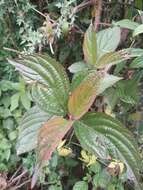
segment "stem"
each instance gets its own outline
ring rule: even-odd
[[[135,42],[135,40],[133,40],[129,48],[132,48]]]
[[[73,142],[70,143],[79,147],[81,147],[81,145],[77,143]]]
[[[8,186],[11,186],[11,184],[15,183],[15,182],[23,177],[27,172],[28,171],[23,171],[21,174],[13,179]]]
[[[13,189],[16,190],[18,189],[27,183],[28,183],[32,180],[29,179],[27,180],[18,186],[17,186]]]
[[[12,52],[23,55],[24,54],[19,51],[11,48],[3,47],[4,50]]]
[[[46,19],[48,18],[44,15],[44,14],[33,7],[32,8],[33,10],[42,16]]]
[[[52,185],[57,183],[57,180],[50,182],[44,182],[43,185]]]
[[[21,165],[12,176],[9,181],[10,182],[13,180],[22,167]]]
[[[113,25],[112,24],[103,22],[99,22],[98,24],[100,25],[109,26],[109,27]]]
[[[42,16],[47,20],[47,19],[52,22],[55,23],[55,21],[54,20],[50,18],[48,14],[46,14],[48,15],[44,14],[38,10],[32,7],[33,10]]]
[[[124,17],[125,19],[128,15],[128,11],[127,7],[129,7],[125,4],[127,4],[128,0],[125,0],[124,9]]]
[[[94,4],[93,0],[86,0],[84,1],[80,4],[75,7],[72,12],[72,15],[77,13],[78,12],[83,10],[83,9],[88,7],[89,6],[90,6]]]
[[[72,138],[74,134],[74,130],[73,130],[70,136],[70,137],[69,141],[67,145],[69,145],[71,142]]]
[[[101,15],[102,11],[102,0],[93,0],[95,1],[94,5],[95,3],[95,19],[94,23],[95,31],[99,31],[98,30],[100,22]]]

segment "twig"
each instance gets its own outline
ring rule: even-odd
[[[94,23],[95,31],[98,31],[98,27],[99,27],[100,20],[102,9],[102,0],[94,0],[95,2],[95,18]]]
[[[70,143],[79,147],[81,147],[81,145],[77,143],[73,142]]]
[[[113,24],[101,22],[98,23],[99,25],[110,26],[108,27],[113,26]]]
[[[69,145],[71,142],[72,138],[74,134],[74,129],[71,134],[67,145]]]
[[[4,50],[12,52],[23,55],[23,53],[17,50],[11,48],[3,47]]]
[[[131,43],[132,44],[128,47],[131,48],[132,48],[135,42],[135,38]]]
[[[83,10],[83,9],[88,7],[89,6],[93,5],[94,4],[93,0],[86,0],[84,1],[80,4],[73,8],[72,15],[77,13],[78,12]]]
[[[33,7],[32,8],[33,10],[38,13],[42,16],[47,19],[46,15],[44,15],[44,14]]]
[[[13,189],[16,190],[25,185],[25,184],[30,182],[32,180],[29,179],[27,180],[18,186],[17,186]]]
[[[51,19],[49,15],[47,14],[48,13],[44,14],[38,10],[32,7],[33,10],[45,18],[45,19],[50,21],[51,22],[56,23],[55,20]]]
[[[9,186],[14,183],[18,180],[22,178],[27,172],[27,170],[23,171],[20,175],[16,177],[10,182],[8,186]]]
[[[81,29],[80,28],[78,25],[74,24],[74,25],[78,31],[77,32],[77,33],[84,34],[84,31]]]
[[[9,181],[10,182],[11,182],[20,170],[22,167],[23,166],[19,166],[15,173],[13,174]]]
[[[50,182],[44,182],[43,185],[51,185],[56,184],[57,180]]]

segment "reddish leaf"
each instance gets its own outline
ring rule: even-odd
[[[62,139],[71,127],[73,123],[73,121],[69,121],[61,117],[55,117],[53,118],[44,124],[42,128],[40,129],[38,139],[38,156],[39,162],[45,161],[50,159],[52,154]]]
[[[93,72],[89,74],[80,84],[72,93],[69,99],[68,106],[69,111],[70,115],[71,118],[72,116],[72,119],[77,120],[83,116],[88,110],[94,101],[97,94],[96,93],[99,87],[100,83],[100,79],[101,77],[95,72]]]
[[[51,119],[43,125],[39,132],[38,139],[38,151],[37,149],[38,155],[38,162],[35,168],[31,183],[31,190],[35,185],[36,183],[44,161],[48,161],[51,157],[52,154],[59,144],[62,139],[71,127],[73,123],[73,121],[69,121],[61,117],[58,116]]]
[[[85,61],[90,64],[95,64],[96,62],[97,55],[97,51],[96,36],[96,31],[95,33],[94,29],[92,25],[90,25],[84,36],[83,50],[84,54]]]

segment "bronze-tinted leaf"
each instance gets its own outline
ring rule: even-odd
[[[98,60],[96,66],[97,64],[97,68],[103,68],[109,65],[112,66],[110,65],[115,65],[122,62],[123,61],[127,59],[127,58],[123,56],[125,55],[122,55],[121,51],[116,51],[118,52],[110,52],[105,54]]]
[[[100,82],[100,77],[98,73],[96,72],[91,72],[79,85],[72,93],[69,99],[68,105],[69,113],[71,118],[76,120],[82,117],[88,110],[94,101],[97,94],[96,93],[97,89],[99,88]]]
[[[95,33],[94,29],[92,25],[90,25],[84,36],[83,50],[84,54],[85,61],[90,64],[95,64],[96,62],[97,53],[96,36],[96,31]]]
[[[35,168],[31,183],[31,190],[35,185],[36,184],[40,171],[41,173],[41,168],[43,167],[44,161],[48,161],[51,158],[52,154],[59,144],[62,139],[71,127],[73,123],[73,121],[69,121],[61,117],[57,116],[57,117],[52,118],[47,122],[43,125],[39,131],[38,138],[37,159],[37,164]]]
[[[61,117],[55,117],[53,118],[44,124],[42,128],[40,129],[38,137],[38,159],[40,163],[41,163],[46,160],[48,160],[50,159],[52,154],[62,139],[71,127],[73,122],[71,121],[69,121]]]

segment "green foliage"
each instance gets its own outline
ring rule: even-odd
[[[85,116],[81,122],[80,121],[75,123],[75,128],[76,134],[82,146],[89,151],[90,151],[100,158],[105,159],[110,156],[115,158],[121,160],[123,159],[127,165],[128,169],[127,173],[132,171],[132,175],[134,175],[137,181],[139,180],[140,160],[140,156],[138,152],[132,136],[130,136],[130,134],[125,128],[124,129],[120,123],[111,117],[103,114],[104,113],[90,113],[86,115]],[[140,189],[139,184],[136,188]],[[114,151],[115,152],[110,152],[110,151]]]
[[[37,182],[37,188],[54,190],[73,189],[95,189],[120,190],[127,189],[123,184],[129,179],[134,180],[136,186],[135,189],[142,189],[139,184],[140,179],[140,175],[139,171],[142,167],[141,159],[142,155],[141,147],[139,153],[137,144],[133,136],[126,127],[132,130],[137,138],[137,142],[141,146],[142,140],[141,126],[137,127],[133,127],[136,113],[142,115],[141,108],[136,107],[139,102],[139,83],[142,76],[142,57],[143,53],[141,37],[142,29],[142,11],[136,10],[136,8],[141,9],[142,4],[139,0],[131,1],[103,1],[102,16],[99,22],[98,31],[95,32],[96,13],[89,1],[74,0],[36,1],[25,0],[14,1],[8,0],[6,1],[0,0],[0,6],[1,25],[0,30],[0,80],[0,126],[0,174],[7,171],[7,183],[11,185],[11,179],[8,179],[17,168],[22,164],[22,170],[28,169],[29,175],[33,175],[32,182],[32,187]],[[11,65],[8,65],[5,59],[8,57],[9,61],[22,75],[23,79],[19,79],[17,74]],[[18,188],[18,183],[22,185],[28,174],[12,184]],[[7,53],[2,47],[10,47],[11,52]],[[87,150],[86,154],[82,154],[81,147]],[[15,53],[19,53],[19,58],[15,60]],[[20,156],[16,156],[15,145],[17,140],[16,150]],[[124,123],[124,127],[116,118],[120,119]],[[112,118],[103,113],[97,112],[104,112],[112,116]],[[53,58],[46,54],[52,54]],[[32,150],[36,148],[36,154]],[[81,150],[81,156],[78,154]],[[69,71],[66,72],[67,67]]]
[[[53,59],[48,56],[42,56],[37,55],[33,56],[26,56],[17,61],[9,60],[9,62],[17,68],[24,76],[26,81],[32,81],[32,92],[33,100],[40,108],[55,117],[50,119],[44,114],[44,118],[37,124],[37,120],[33,123],[30,118],[32,117],[31,112],[27,114],[29,124],[28,125],[28,130],[34,129],[34,144],[32,139],[31,144],[26,151],[38,147],[37,149],[38,161],[32,181],[32,188],[35,185],[40,168],[43,167],[43,162],[48,161],[60,142],[71,127],[74,122],[76,135],[82,146],[88,151],[96,155],[100,159],[106,160],[109,157],[121,160],[126,164],[129,177],[133,177],[135,181],[137,189],[141,189],[139,183],[140,157],[133,139],[127,129],[124,128],[118,121],[103,114],[94,113],[92,114],[88,114],[82,120],[81,118],[90,108],[98,95],[104,92],[108,88],[115,84],[120,78],[116,76],[108,74],[106,70],[104,74],[93,67],[86,71],[86,74],[81,76],[76,83],[76,88],[74,85],[74,90],[69,94],[70,86],[68,78],[62,67]],[[92,46],[92,42],[94,37],[94,43],[96,43],[95,31],[93,30],[93,26],[90,26],[85,35],[83,46],[85,60],[90,64],[96,63],[98,68],[102,67],[105,68],[114,64],[120,63],[123,59],[121,58],[129,59],[133,56],[138,56],[142,50],[137,51],[136,49],[128,49],[122,50],[122,55],[114,53],[110,58],[109,54],[117,48],[120,38],[120,29],[116,27],[99,32],[97,36],[97,48]],[[32,137],[28,135],[22,135],[20,139],[21,144],[19,149],[23,149],[23,145]],[[87,188],[83,182],[78,182],[73,188],[78,188],[83,184],[83,188]],[[25,124],[25,116],[23,123],[21,126],[25,134],[25,125],[27,131],[27,124]],[[114,40],[114,44],[108,43],[108,46],[103,44],[106,40],[110,41]],[[68,115],[68,120],[66,120],[61,117],[56,117],[59,115]],[[45,119],[50,120],[43,124]],[[101,53],[101,47],[104,46],[104,48]],[[95,181],[94,183],[95,187],[98,186]],[[37,113],[40,113],[40,110],[36,110]],[[128,56],[124,55],[128,53]],[[101,62],[100,59],[104,59]],[[35,111],[34,113],[34,119],[35,117]],[[76,121],[80,119],[82,121]],[[97,176],[96,176],[94,181],[96,180]],[[36,147],[36,142],[38,143]]]
[[[84,181],[80,181],[78,182],[74,185],[73,190],[78,190],[83,189],[84,190],[88,190],[88,183],[87,183]]]
[[[97,175],[93,176],[93,184],[95,189],[98,189],[96,188],[100,187],[105,189],[107,186],[108,188],[108,185],[111,179],[110,178],[109,174],[104,170],[102,171],[100,171]]]
[[[22,101],[19,101],[20,96],[21,98],[21,94],[23,91],[24,93],[26,88],[24,83],[20,82],[15,83],[7,80],[2,80],[0,83],[1,98],[0,103],[0,148],[0,171],[5,172],[11,170],[13,171],[16,167],[17,162],[20,160],[16,154],[15,149],[15,145],[18,135],[18,131],[17,126],[25,108]],[[30,101],[28,98],[28,102],[32,103]],[[21,90],[23,89],[24,91]]]
[[[132,80],[120,81],[117,85],[117,94],[118,98],[122,99],[120,100],[126,103],[134,105],[135,103],[136,105],[139,100],[139,96],[138,89],[137,80],[133,79]],[[131,90],[129,94],[129,91],[131,89],[133,90]]]

